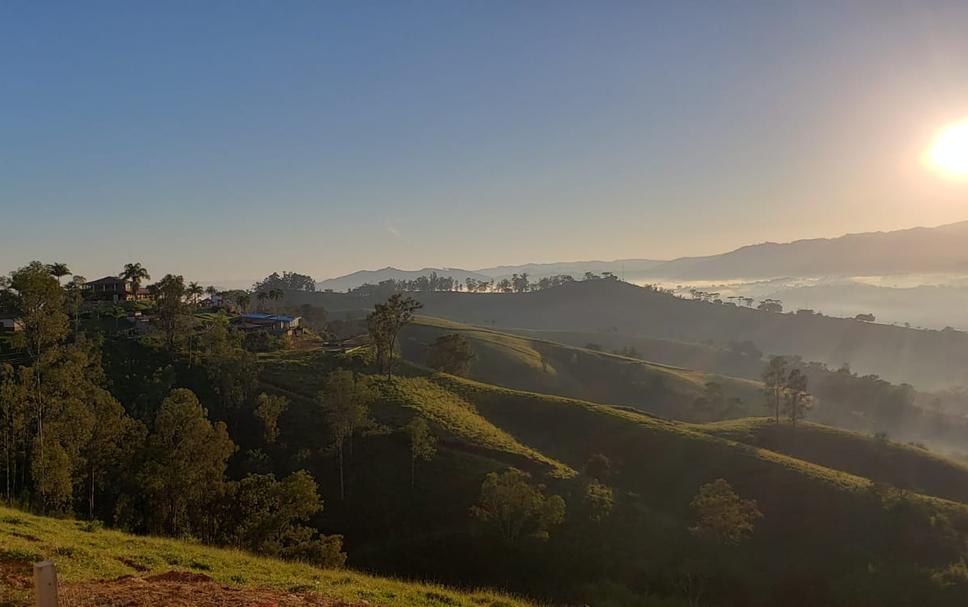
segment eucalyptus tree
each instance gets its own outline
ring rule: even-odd
[[[335,449],[338,459],[339,470],[340,500],[345,499],[344,462],[345,464],[344,450],[347,443],[351,441],[355,433],[373,424],[369,409],[370,403],[376,398],[376,392],[367,378],[355,375],[352,371],[342,369],[331,372],[328,376],[323,390],[318,393],[317,399],[332,440],[331,446]]]
[[[376,305],[374,311],[367,317],[369,334],[376,348],[377,360],[389,380],[392,376],[392,367],[397,339],[400,331],[413,319],[415,312],[423,306],[411,297],[397,293],[393,295],[384,303]]]

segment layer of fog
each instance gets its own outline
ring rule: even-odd
[[[874,314],[878,322],[934,329],[949,327],[962,330],[968,329],[968,274],[905,274],[899,275],[806,278],[790,277],[756,281],[726,281],[658,282],[662,287],[671,289],[681,296],[690,297],[693,290],[714,293],[726,302],[729,297],[746,297],[755,299],[754,305],[766,298],[782,300],[785,311],[808,309],[830,316],[851,317],[861,314]]]

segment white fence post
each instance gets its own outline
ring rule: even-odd
[[[36,607],[58,607],[58,594],[56,570],[53,562],[48,560],[33,564],[33,575],[35,594],[35,603]]]

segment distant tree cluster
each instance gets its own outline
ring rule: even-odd
[[[534,282],[528,273],[515,273],[509,277],[498,280],[482,280],[469,277],[462,282],[450,276],[440,276],[435,271],[430,274],[410,280],[387,279],[375,285],[367,283],[351,289],[347,292],[353,295],[371,297],[388,297],[394,293],[403,292],[444,292],[451,291],[473,293],[521,293],[544,290],[577,281],[570,275],[563,274],[548,276]],[[601,275],[588,272],[580,280],[618,280],[617,276],[610,272],[605,272]]]
[[[310,276],[286,271],[281,274],[275,272],[253,285],[251,291],[255,293],[263,292],[268,293],[273,290],[286,291],[301,291],[314,292],[316,289],[316,281]]]

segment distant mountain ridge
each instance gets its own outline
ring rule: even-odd
[[[765,243],[747,246],[719,255],[676,259],[656,267],[656,276],[694,280],[713,279],[768,278],[792,276],[870,275],[968,271],[968,220],[932,228],[920,227],[894,231],[850,234],[835,238],[804,239],[788,243]]]
[[[643,259],[541,263],[499,266],[474,270],[435,268],[407,271],[390,267],[373,271],[361,271],[320,282],[318,288],[340,291],[389,279],[411,279],[434,272],[442,276],[450,276],[462,282],[469,276],[479,280],[498,280],[524,271],[533,279],[559,274],[569,274],[579,279],[585,272],[611,272],[629,281],[760,279],[781,277],[850,276],[917,273],[968,272],[968,220],[936,227],[919,227],[893,231],[850,234],[834,238],[803,239],[787,243],[768,242],[745,246],[722,254],[679,258],[667,261]]]

